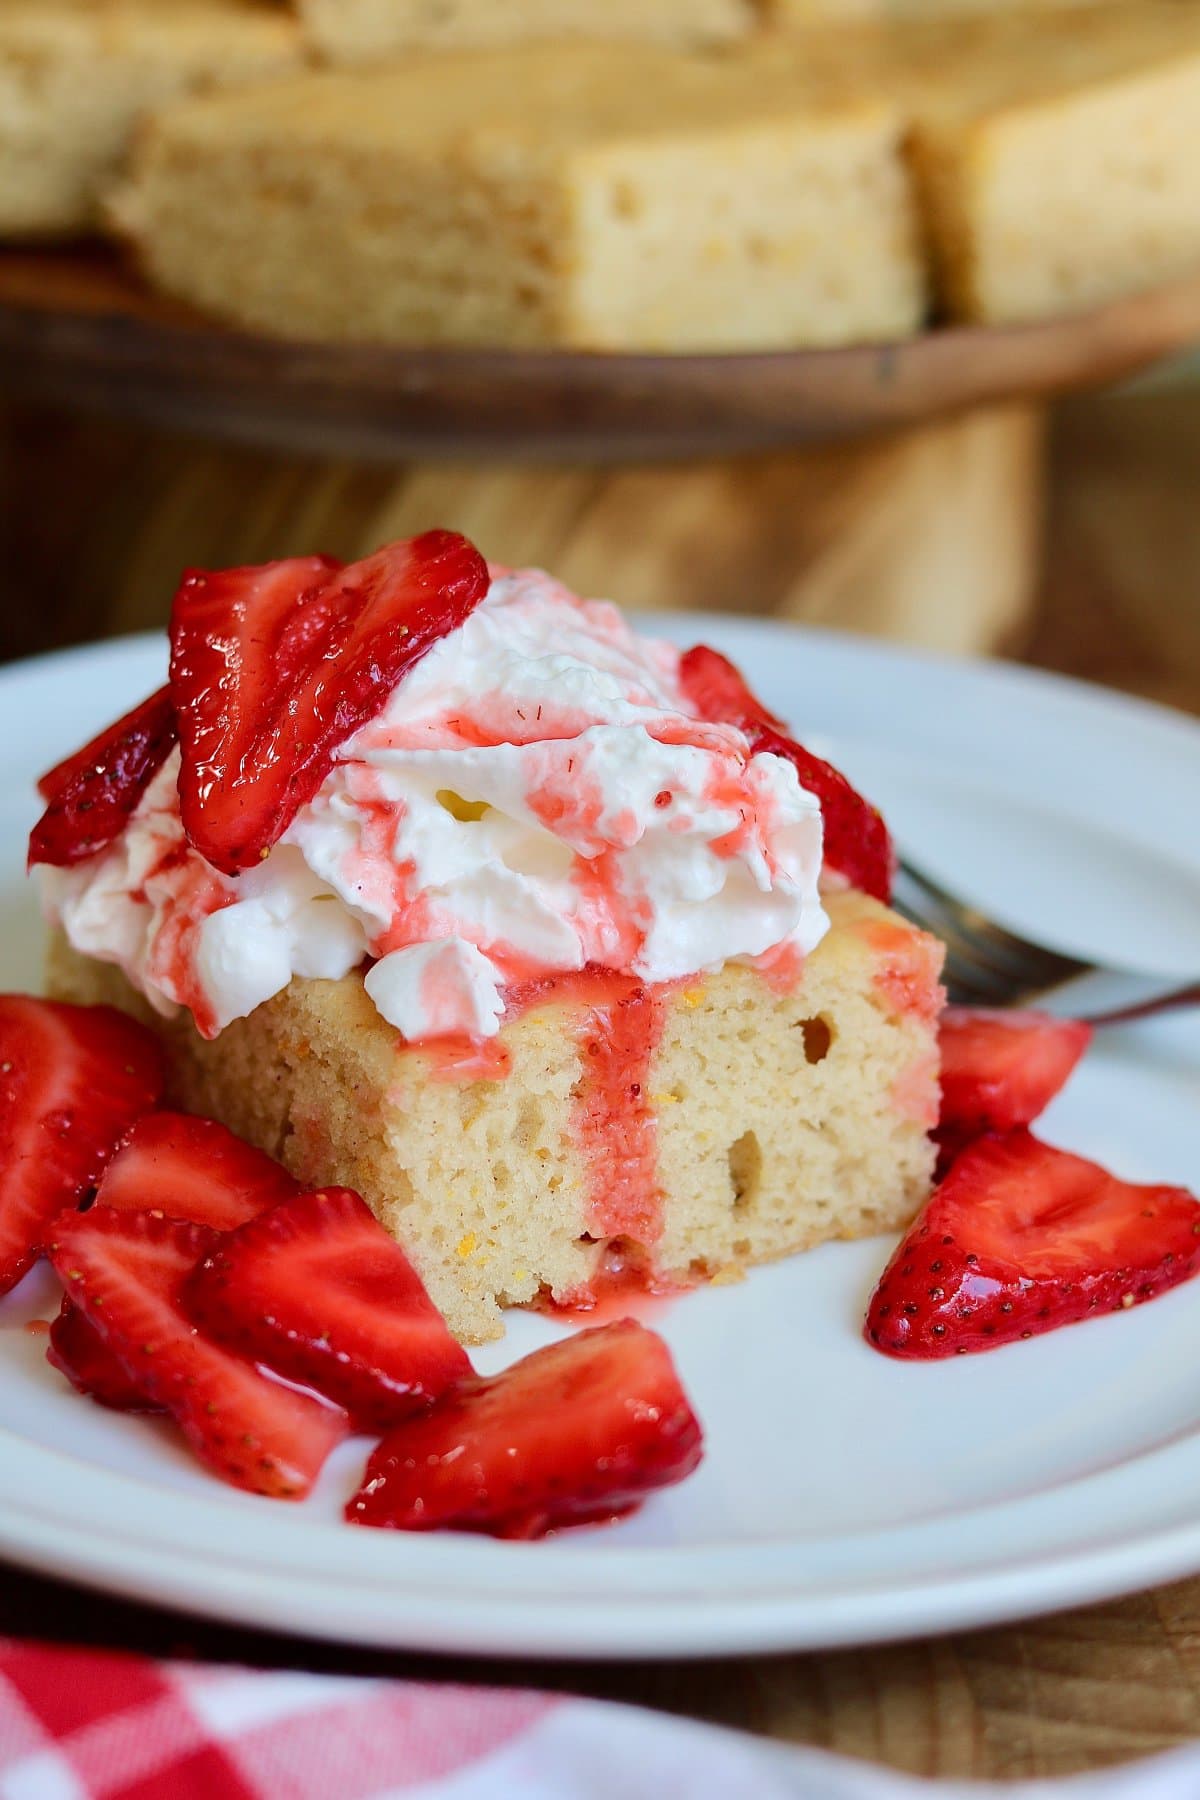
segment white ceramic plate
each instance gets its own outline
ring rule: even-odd
[[[338,1513],[361,1468],[365,1444],[344,1447],[311,1502],[294,1508],[237,1494],[201,1472],[161,1425],[111,1416],[76,1399],[43,1360],[44,1341],[24,1328],[55,1305],[53,1282],[39,1273],[0,1305],[0,1548],[13,1560],[119,1592],[241,1622],[393,1647],[585,1657],[672,1655],[828,1646],[977,1625],[1116,1594],[1200,1569],[1200,1282],[1143,1307],[982,1356],[908,1368],[874,1354],[859,1337],[864,1302],[891,1246],[878,1242],[828,1248],[672,1304],[658,1316],[707,1428],[709,1452],[700,1474],[620,1526],[523,1546],[461,1536],[410,1537],[345,1528]],[[708,636],[737,656],[769,702],[830,744],[887,809],[912,851],[1024,922],[1083,947],[1196,973],[1200,966],[1200,729],[1182,718],[1035,674],[934,660],[830,636],[725,620],[661,621],[682,642]],[[40,926],[21,874],[34,775],[162,678],[162,643],[138,640],[45,660],[0,673],[0,985],[37,984]],[[1045,1120],[1045,1134],[1132,1177],[1200,1185],[1200,1018],[1192,1014],[1106,1036]],[[514,1314],[507,1341],[479,1358],[488,1370],[556,1334],[544,1319]]]

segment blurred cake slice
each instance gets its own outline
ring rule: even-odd
[[[312,73],[253,92],[219,96],[167,109],[141,138],[131,180],[115,210],[151,278],[169,291],[246,327],[312,339],[643,350],[724,350],[836,344],[911,334],[924,314],[924,273],[899,118],[890,103],[857,98],[852,78],[808,80],[786,57],[692,56],[647,46],[536,47],[411,61],[380,72]]]
[[[1081,309],[1200,270],[1200,7],[1195,0],[1111,0],[1107,5],[1042,7],[987,18],[797,35],[792,48],[798,80],[807,85],[822,66],[837,80],[850,68],[867,87],[890,94],[910,120],[909,146],[943,310],[955,317],[1014,324]]]
[[[250,0],[64,0],[7,0],[0,8],[0,232],[10,235],[50,235],[83,232],[97,224],[99,200],[120,170],[134,129],[146,111],[184,93],[267,77],[295,67],[302,50],[296,24],[279,10]]]
[[[114,966],[81,956],[56,934],[49,962],[49,989],[56,997],[122,1006],[162,1032],[173,1067],[175,1100],[224,1123],[280,1159],[306,1185],[357,1188],[407,1251],[457,1337],[478,1342],[501,1335],[501,1308],[551,1295],[563,1304],[587,1304],[627,1273],[632,1286],[735,1279],[745,1267],[824,1243],[906,1226],[928,1193],[934,1154],[928,1131],[937,1118],[941,946],[859,892],[827,895],[831,927],[794,984],[776,987],[754,968],[736,966],[657,990],[623,977],[567,978],[512,1019],[488,1045],[406,1047],[372,1005],[358,973],[336,982],[300,981],[206,1042],[186,1014],[164,1023]],[[657,1042],[640,1081],[612,1080],[625,1040]],[[613,1021],[624,1005],[640,1014],[628,1024]]]
[[[904,56],[911,62],[916,112],[911,154],[924,199],[939,286],[947,308],[959,317],[1011,324],[1084,308],[1200,269],[1200,8],[1189,0],[1146,0],[1145,4],[1070,8],[1039,18],[966,28],[960,40],[933,29]]]
[[[627,39],[685,45],[735,39],[754,25],[753,0],[583,0],[299,0],[300,14],[314,46],[333,60],[357,61],[420,49],[459,49],[581,37],[596,39]]]
[[[768,21],[786,28],[839,25],[867,21],[892,24],[1003,14],[1044,13],[1104,4],[1108,0],[765,0],[765,11]]]

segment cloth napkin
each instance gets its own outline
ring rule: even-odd
[[[951,1796],[1017,1796],[1027,1800],[1192,1800],[1200,1793],[1200,1749],[1180,1751],[1124,1770],[1064,1782],[994,1785],[920,1783],[856,1762],[624,1707],[528,1692],[282,1673],[171,1663],[0,1639],[0,1800],[388,1800],[787,1800],[951,1800]]]

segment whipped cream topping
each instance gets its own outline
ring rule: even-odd
[[[450,1035],[488,1037],[498,1032],[510,983],[597,963],[657,984],[740,960],[808,954],[828,928],[818,893],[822,846],[821,810],[785,759],[752,751],[740,731],[695,720],[678,682],[679,653],[670,644],[637,636],[614,606],[580,600],[540,571],[497,576],[483,605],[404,677],[379,717],[346,743],[323,786],[260,865],[235,879],[218,874],[185,841],[178,813],[178,754],[164,766],[116,844],[76,869],[43,871],[46,908],[80,952],[116,964],[161,1013],[186,1005],[209,1037],[286,987],[294,976],[337,979],[372,958],[365,985],[379,1012],[410,1042]]]

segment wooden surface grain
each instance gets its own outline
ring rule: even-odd
[[[583,594],[613,596],[632,609],[753,612],[879,634],[944,651],[987,651],[1021,631],[1033,601],[1041,518],[1042,413],[1013,404],[863,441],[775,455],[608,468],[564,459],[537,464],[409,463],[388,468],[200,443],[184,435],[15,407],[0,419],[0,656],[121,632],[163,626],[183,566],[223,566],[321,550],[348,559],[435,525],[464,531],[498,564],[548,567]]]
[[[230,330],[144,288],[110,249],[0,250],[0,390],[12,396],[205,433],[222,441],[366,458],[443,454],[693,456],[815,444],[858,434],[907,428],[953,411],[1075,391],[1128,375],[1196,339],[1200,329],[1200,275],[1120,298],[1081,314],[1010,327],[943,326],[895,343],[729,355],[677,355],[396,348],[283,342]]]
[[[267,1664],[540,1685],[641,1703],[875,1760],[912,1773],[963,1778],[1062,1775],[1154,1752],[1200,1735],[1200,1581],[1020,1626],[888,1648],[683,1665],[554,1666],[373,1655],[220,1628],[121,1604],[10,1571],[0,1583],[0,1630]],[[1011,654],[1200,713],[1200,513],[1194,475],[1200,464],[1200,394],[1072,403],[1053,422],[1044,574],[1036,614],[1009,644]],[[3,477],[10,542],[35,560],[6,566],[5,649],[31,649],[35,641],[151,622],[141,610],[158,608],[158,570],[196,518],[235,555],[253,554],[286,530],[298,544],[320,543],[352,499],[366,522],[398,518],[407,504],[383,472],[255,463],[257,526],[250,532],[214,461],[179,457],[163,487],[167,509],[130,538],[133,501],[92,519],[44,476],[38,488],[11,443]],[[118,493],[121,474],[144,480],[144,450],[117,434],[107,440],[104,493]],[[567,547],[584,526],[562,493],[541,497]],[[25,566],[41,584],[35,606],[13,609]],[[518,491],[499,482],[493,500],[501,523]],[[737,476],[749,486],[775,478],[771,464]],[[131,617],[119,595],[140,595]]]

